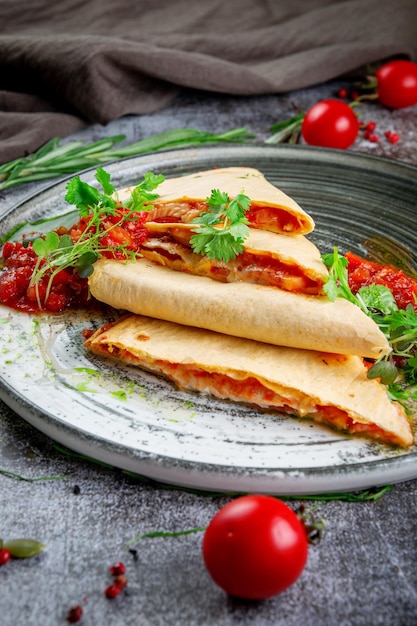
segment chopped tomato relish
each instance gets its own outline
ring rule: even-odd
[[[50,286],[50,271],[46,272],[37,282],[36,287],[31,280],[39,258],[33,249],[32,243],[28,241],[26,246],[23,242],[6,242],[3,247],[2,257],[2,268],[0,272],[0,303],[21,311],[35,313],[42,312],[57,312],[67,309],[85,308],[93,306],[97,308],[101,305],[90,296],[88,286],[88,279],[80,277],[75,267],[66,267],[56,273]],[[126,219],[130,215],[127,209],[118,208],[113,215],[103,215],[99,223],[99,233],[104,233],[100,239],[100,255],[109,258],[126,259],[128,254],[137,252],[147,237],[147,231],[144,225],[147,217],[147,212],[133,214],[135,219]],[[58,232],[61,236],[66,231],[75,243],[87,232],[96,233],[96,225],[91,223],[90,216],[86,216],[67,231],[61,228]],[[44,264],[42,260],[39,267]]]
[[[380,284],[386,286],[391,290],[399,308],[404,309],[409,304],[413,304],[417,311],[417,306],[415,300],[417,296],[417,281],[404,273],[402,270],[389,265],[376,263],[362,258],[350,252],[344,254],[348,261],[348,268],[349,285],[354,294],[363,286],[367,286],[371,284]]]
[[[143,243],[148,237],[148,231],[144,225],[148,216],[147,212],[134,213],[135,219],[127,219],[130,213],[128,209],[119,207],[112,216],[108,214],[102,216],[100,223],[100,231],[104,232],[100,240],[100,244],[101,248],[108,248],[108,250],[101,250],[101,256],[108,258],[127,259],[126,251],[137,252]],[[85,216],[80,218],[79,222],[70,229],[69,233],[75,243],[85,232],[95,233],[96,225],[90,223],[90,216]]]
[[[0,274],[0,302],[12,308],[26,312],[41,312],[38,302],[37,291],[43,304],[42,310],[48,312],[57,312],[67,308],[78,308],[87,306],[89,301],[87,279],[80,278],[74,268],[67,268],[57,273],[53,281],[49,296],[44,303],[49,277],[43,277],[40,281],[37,289],[31,283],[32,275],[38,258],[30,242],[26,248],[19,242],[6,242],[3,249],[4,266]]]

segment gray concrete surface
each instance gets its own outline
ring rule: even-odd
[[[4,473],[0,474],[0,537],[4,539],[27,536],[44,542],[47,550],[32,559],[15,560],[0,568],[0,625],[5,626],[54,626],[65,623],[69,607],[81,603],[85,612],[81,623],[85,626],[324,626],[414,626],[417,622],[417,480],[398,484],[378,502],[350,503],[336,501],[319,504],[317,514],[326,520],[327,528],[321,544],[311,547],[307,565],[300,579],[281,595],[263,602],[249,603],[230,598],[214,585],[205,570],[201,556],[202,533],[170,538],[145,539],[134,545],[135,556],[124,545],[139,534],[157,530],[173,532],[206,525],[228,498],[224,496],[217,498],[142,483],[118,471],[61,452],[54,443],[12,412],[5,404],[0,404],[0,470],[28,478],[59,477],[55,480],[25,481]],[[219,131],[245,125],[262,141],[268,135],[269,125],[294,113],[294,105],[303,110],[321,98],[334,95],[339,82],[283,96],[237,98],[186,92],[168,107],[151,115],[119,120],[106,127],[93,126],[76,135],[86,140],[124,132],[130,141],[172,128],[191,127]],[[395,145],[382,140],[376,145],[359,138],[352,149],[417,165],[417,108],[391,112],[374,105],[363,105],[364,118],[377,120],[379,131],[395,129],[402,139]],[[107,568],[120,559],[126,564],[129,583],[125,593],[110,602],[102,592],[112,580]],[[41,186],[31,185],[0,193],[0,207],[2,212]]]

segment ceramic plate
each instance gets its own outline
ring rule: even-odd
[[[415,446],[406,451],[394,449],[359,438],[350,438],[309,422],[272,413],[264,414],[239,405],[179,391],[167,381],[134,368],[115,365],[87,354],[82,347],[82,330],[99,325],[103,320],[80,313],[64,313],[53,317],[22,314],[1,307],[0,397],[22,417],[51,438],[84,455],[165,483],[205,490],[305,495],[316,493],[354,490],[417,478],[417,458]],[[330,252],[336,244],[342,253],[348,250],[364,255],[375,242],[390,251],[393,241],[410,251],[410,260],[417,249],[417,234],[415,227],[417,168],[382,159],[352,153],[285,145],[281,146],[229,146],[167,152],[118,162],[104,167],[112,174],[112,182],[119,187],[135,183],[149,170],[169,176],[185,174],[217,166],[251,165],[263,171],[267,178],[297,200],[314,218],[317,226],[311,238],[323,252]],[[17,224],[67,212],[64,181],[50,187],[9,211],[1,220],[1,232],[5,233]],[[94,184],[94,170],[84,172],[82,179]]]

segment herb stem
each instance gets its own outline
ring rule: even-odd
[[[33,478],[26,477],[4,469],[0,469],[0,474],[26,482],[38,482],[42,481],[61,480],[67,477],[63,475],[59,476],[39,477]]]
[[[122,147],[114,147],[125,139],[125,135],[120,135],[104,138],[87,145],[78,140],[70,141],[64,145],[60,145],[61,138],[54,138],[36,151],[25,157],[0,165],[0,191],[21,184],[43,180],[67,174],[76,173],[87,168],[121,159],[164,150],[189,147],[208,144],[225,143],[242,143],[247,142],[255,136],[242,127],[217,134],[188,128],[169,131],[149,137]]]
[[[177,537],[183,535],[187,535],[199,532],[205,531],[207,527],[196,527],[198,528],[189,529],[181,531],[174,532],[158,531],[152,531],[138,536],[128,541],[124,546],[129,547],[142,539],[146,538],[165,537],[163,538],[172,537]]]

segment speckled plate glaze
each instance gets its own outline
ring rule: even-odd
[[[417,478],[417,456],[415,446],[406,451],[394,449],[359,438],[350,438],[323,427],[275,413],[261,413],[239,405],[179,391],[167,381],[134,368],[118,366],[87,354],[83,348],[82,330],[100,325],[103,320],[83,313],[65,313],[52,317],[22,314],[0,307],[0,397],[24,419],[55,440],[84,455],[162,482],[201,490],[303,495],[359,489]],[[348,152],[285,145],[281,146],[229,146],[167,152],[118,162],[105,166],[117,187],[135,183],[149,170],[169,176],[180,175],[217,166],[247,165],[257,167],[275,184],[297,200],[315,218],[316,228],[311,238],[323,252],[330,252],[335,244],[343,252],[350,250],[365,256],[369,239],[382,236],[407,247],[411,255],[417,251],[415,220],[417,204],[417,168],[383,159]],[[5,233],[17,224],[63,213],[69,209],[64,200],[66,180],[47,188],[9,211],[1,220],[1,232]],[[81,176],[94,185],[94,169]]]

